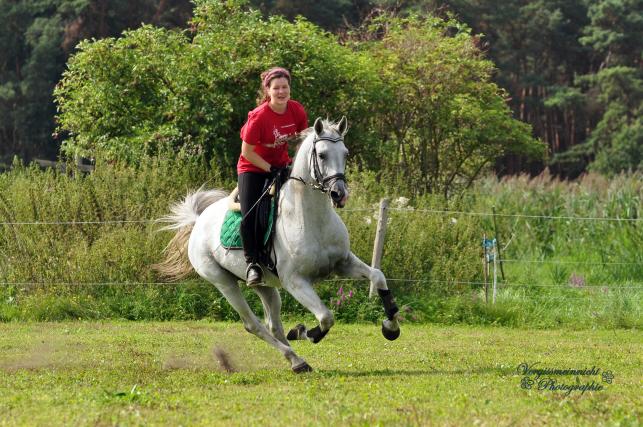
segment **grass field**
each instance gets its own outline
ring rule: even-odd
[[[389,343],[380,334],[378,326],[370,324],[337,325],[319,345],[296,341],[295,348],[316,370],[311,374],[293,375],[284,359],[267,345],[245,332],[240,324],[204,322],[141,322],[107,321],[103,322],[23,323],[0,323],[0,425],[464,425],[638,425],[641,415],[643,336],[639,330],[540,330],[492,327],[405,325],[399,340]],[[564,391],[538,390],[538,380],[530,390],[521,387],[525,375],[517,371],[522,362],[543,369],[601,369],[589,375],[546,375],[561,384],[594,383],[604,388],[597,391],[573,391],[566,397]],[[213,349],[224,349],[237,372],[229,373],[221,370]],[[612,371],[612,383],[604,382],[603,371]]]

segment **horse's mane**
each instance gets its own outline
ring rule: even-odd
[[[312,126],[298,133],[294,134],[287,139],[288,143],[293,144],[296,148],[297,153],[301,145],[310,134],[314,133],[314,128]],[[335,122],[328,119],[323,119],[322,122],[324,126],[324,129],[329,129],[339,134],[340,133],[338,127],[339,122]]]
[[[312,126],[298,133],[292,135],[288,137],[288,143],[301,144],[314,130]],[[339,130],[338,128],[339,122],[335,122],[327,119],[323,119],[322,122],[325,128],[330,128],[331,131],[334,131],[339,134]]]
[[[288,137],[288,143],[291,143],[298,147],[302,144],[307,137],[314,131],[312,127],[310,127],[298,133],[292,135]]]

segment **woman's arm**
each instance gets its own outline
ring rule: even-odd
[[[255,146],[242,141],[242,147],[241,152],[242,156],[246,159],[251,163],[261,169],[270,173],[271,165],[258,154],[257,154],[255,150]]]

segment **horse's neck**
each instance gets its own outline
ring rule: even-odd
[[[285,208],[285,214],[283,219],[288,222],[292,221],[296,225],[300,225],[306,223],[312,223],[317,224],[316,229],[323,233],[323,227],[335,213],[331,206],[328,196],[310,185],[312,181],[309,163],[311,148],[310,141],[303,143],[293,165],[291,173],[291,177],[284,189],[282,208]]]
[[[288,205],[287,212],[293,213],[295,218],[306,218],[306,222],[313,221],[320,225],[327,221],[330,215],[334,213],[327,195],[307,185],[295,180],[290,180],[289,184],[285,189],[285,195],[284,193],[285,203]]]

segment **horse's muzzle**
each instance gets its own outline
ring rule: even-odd
[[[349,193],[348,189],[344,180],[335,180],[332,185],[330,189],[330,196],[333,202],[334,207],[339,208],[343,208],[348,200]]]

